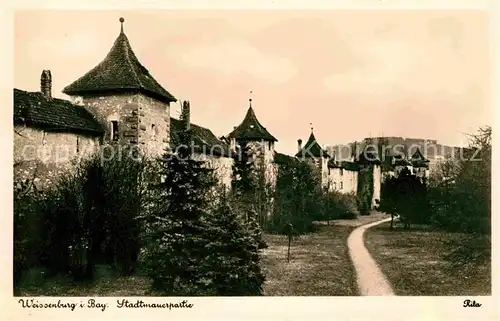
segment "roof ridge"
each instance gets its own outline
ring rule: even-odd
[[[128,39],[128,38],[123,31],[122,31],[120,35],[124,37],[125,44],[126,48],[124,48],[125,50],[125,55],[127,62],[128,63],[137,82],[140,87],[144,87],[138,75],[136,70],[136,66],[132,63],[129,52],[130,50],[135,55]],[[138,57],[134,57],[136,58],[136,59],[138,63]]]

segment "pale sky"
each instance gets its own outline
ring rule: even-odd
[[[82,11],[43,11],[17,12],[15,18],[15,40],[14,87],[25,90],[39,91],[41,70],[50,68],[53,80],[53,96],[63,98],[62,89],[98,64],[106,55],[120,31],[119,17],[125,17],[124,28],[134,51],[141,62],[158,82],[178,99],[191,101],[191,121],[209,128],[218,136],[227,134],[242,121],[248,107],[249,91],[253,91],[253,106],[259,120],[278,140],[275,150],[290,154],[296,151],[298,138],[306,140],[313,122],[315,135],[321,145],[345,143],[371,136],[396,136],[435,139],[444,144],[464,145],[464,133],[474,132],[479,126],[491,124],[488,13],[476,11],[194,11],[156,11],[147,12],[127,11],[86,12]],[[173,106],[171,116],[178,117],[179,104]]]

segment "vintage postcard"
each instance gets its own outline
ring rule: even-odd
[[[13,205],[4,224],[7,267],[4,271],[5,320],[64,318],[222,319],[477,320],[493,320],[500,317],[494,298],[492,186],[492,131],[494,115],[492,12],[485,1],[459,1],[419,7],[417,1],[363,1],[367,6],[291,7],[260,3],[255,10],[246,6],[181,8],[157,7],[24,8],[10,11],[12,76],[6,90],[12,109],[4,108],[7,143],[13,146],[5,165],[5,202]]]

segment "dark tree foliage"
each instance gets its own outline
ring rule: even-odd
[[[24,272],[38,264],[38,256],[41,249],[41,229],[43,225],[40,217],[36,211],[36,206],[39,196],[37,192],[34,188],[33,181],[36,176],[36,170],[35,175],[31,178],[22,181],[18,180],[14,181],[13,220],[14,225],[13,232],[13,240],[14,248],[13,265],[14,287],[18,286]]]
[[[322,197],[321,202],[323,206],[321,214],[316,220],[325,220],[329,223],[330,220],[341,219],[353,219],[357,217],[359,213],[357,207],[356,200],[356,196],[352,194],[344,194],[337,191],[325,191]]]
[[[214,185],[213,180],[209,179],[212,170],[204,166],[202,161],[198,161],[192,158],[189,148],[190,130],[184,130],[180,135],[184,148],[179,148],[177,154],[166,152],[159,160],[159,174],[163,180],[154,187],[159,191],[157,203],[144,218],[146,226],[145,233],[145,242],[146,246],[144,262],[146,271],[152,280],[154,289],[167,295],[193,295],[202,294],[206,284],[206,278],[201,263],[208,254],[207,249],[208,242],[206,233],[208,226],[204,219],[207,213],[207,205],[206,196]]]
[[[491,128],[483,128],[476,134],[471,136],[470,147],[441,165],[436,174],[431,177],[430,188],[430,197],[433,214],[433,222],[437,225],[451,231],[461,231],[469,233],[489,234],[491,229]]]
[[[259,189],[259,176],[258,176],[260,168],[255,166],[251,154],[251,150],[246,144],[241,146],[240,153],[235,155],[232,170],[232,185],[233,201],[237,203],[236,207],[241,211],[245,221],[260,249],[268,247],[262,237],[262,222],[259,223],[261,209],[257,207],[260,205],[259,198],[261,192]]]
[[[260,259],[258,251],[258,245],[255,241],[254,235],[250,229],[255,226],[250,222],[243,221],[230,206],[225,197],[222,197],[213,212],[208,216],[208,228],[206,232],[209,237],[209,242],[206,249],[208,253],[207,259],[202,264],[202,269],[211,286],[211,294],[221,296],[250,296],[262,294],[262,286],[265,279],[260,267]]]
[[[373,188],[374,188],[373,183],[374,180],[373,175],[373,165],[365,165],[361,166],[358,172],[357,200],[358,210],[360,215],[369,215],[371,210],[373,194],[374,193]]]
[[[76,281],[92,280],[95,264],[108,263],[117,266],[123,275],[129,275],[134,271],[140,246],[139,241],[138,210],[141,205],[141,194],[137,188],[141,178],[140,174],[144,169],[143,162],[138,161],[122,148],[122,155],[108,158],[99,153],[83,159],[73,170],[57,180],[56,184],[43,192],[36,195],[32,193],[23,198],[23,203],[14,206],[20,217],[31,216],[30,221],[33,233],[25,234],[18,234],[19,242],[26,244],[37,243],[36,250],[31,251],[26,267],[41,266],[47,269],[47,276],[58,274],[71,274]]]
[[[283,165],[278,172],[275,194],[274,212],[268,227],[270,231],[284,234],[288,233],[288,224],[292,224],[293,228],[295,234],[303,234],[314,230],[314,226],[313,221],[322,210],[322,206],[321,201],[322,197],[322,193],[319,173],[313,165],[308,162],[297,162],[287,165]]]
[[[163,179],[154,187],[157,191],[156,204],[141,218],[144,223],[145,246],[143,260],[145,270],[153,282],[153,289],[165,295],[256,295],[260,293],[262,283],[258,261],[257,244],[248,230],[240,224],[238,215],[231,210],[223,194],[221,200],[213,199],[217,189],[212,169],[203,162],[194,159],[189,148],[180,147],[175,154],[167,152],[159,159],[159,174]],[[180,120],[185,124],[180,135],[181,146],[189,146],[191,134],[184,110]]]
[[[464,273],[473,273],[473,269],[479,265],[490,264],[491,260],[491,142],[492,135],[491,127],[479,128],[477,133],[470,135],[470,141],[469,148],[464,149],[445,162],[441,164],[436,172],[431,177],[429,185],[429,195],[432,218],[432,223],[438,227],[454,232],[468,233],[459,244],[450,244],[452,251],[448,258]]]
[[[423,224],[428,223],[430,219],[427,195],[426,181],[414,175],[405,167],[397,177],[393,177],[386,179],[381,188],[381,192],[384,196],[380,204],[380,210],[395,215],[399,215],[400,219],[404,224],[407,229],[411,228],[411,224]]]

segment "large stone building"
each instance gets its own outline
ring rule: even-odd
[[[136,56],[123,29],[124,19],[120,18],[121,30],[106,57],[86,73],[62,90],[71,100],[53,98],[51,90],[52,76],[49,70],[42,71],[40,92],[30,92],[14,89],[15,172],[16,178],[37,176],[37,183],[42,187],[55,181],[59,174],[70,169],[83,157],[91,154],[104,144],[129,145],[137,146],[145,153],[156,157],[166,150],[175,150],[179,144],[178,133],[182,130],[180,121],[170,117],[170,104],[178,101],[173,95],[157,82]],[[222,184],[230,186],[234,154],[244,146],[250,146],[254,152],[255,161],[262,166],[267,183],[274,185],[280,165],[296,161],[312,161],[321,172],[321,184],[325,189],[356,194],[358,161],[345,162],[335,161],[335,155],[329,155],[318,143],[312,132],[304,147],[300,146],[297,155],[289,156],[275,151],[276,138],[258,121],[250,98],[248,110],[241,124],[225,137],[218,138],[208,129],[188,121],[193,137],[196,158],[206,160],[208,165],[215,169]],[[374,182],[374,191],[380,191],[380,173],[374,165],[374,174],[378,175]],[[182,108],[189,121],[191,111],[189,102],[182,102]]]

